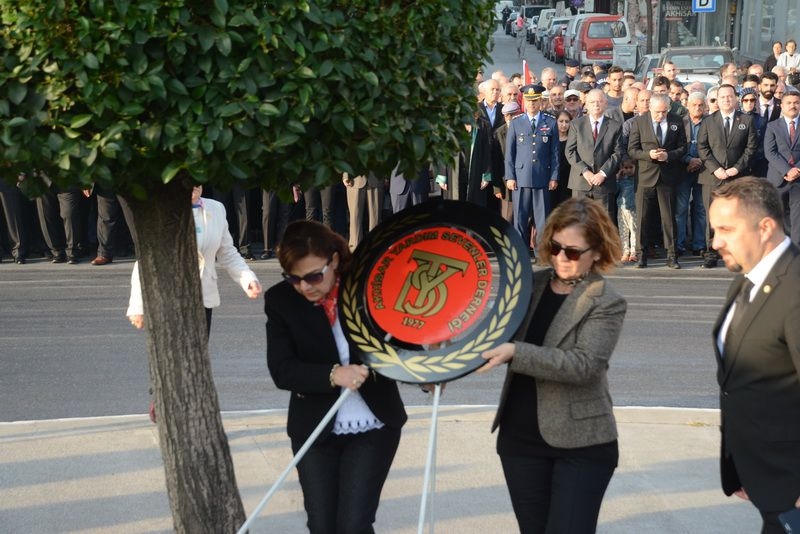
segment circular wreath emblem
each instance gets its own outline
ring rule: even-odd
[[[415,383],[446,382],[470,373],[484,364],[481,353],[511,339],[524,318],[530,297],[532,275],[527,247],[517,232],[498,214],[467,202],[436,200],[402,211],[379,224],[355,250],[352,267],[343,280],[339,302],[340,320],[346,335],[361,353],[362,360],[382,375],[399,381]]]

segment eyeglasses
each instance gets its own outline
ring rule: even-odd
[[[580,98],[575,96],[570,96],[565,99],[565,101],[570,102],[575,102],[580,100]]]
[[[321,283],[328,268],[332,260],[332,257],[325,266],[319,271],[307,274],[301,277],[299,276],[288,274],[284,272],[281,273],[284,279],[294,286],[299,286],[301,282],[305,282],[310,285],[316,285]]]
[[[717,101],[717,99],[715,98],[710,98],[712,99],[708,99],[710,103],[716,103]]]
[[[753,103],[756,101],[755,98],[746,98],[741,100],[743,101],[741,102],[746,103]]]
[[[581,250],[576,248],[570,247],[565,247],[557,242],[551,240],[550,245],[550,252],[552,257],[558,256],[562,250],[563,250],[567,259],[571,261],[579,261],[582,255],[592,249],[591,247]]]

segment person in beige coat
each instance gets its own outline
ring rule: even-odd
[[[607,379],[609,360],[618,341],[626,311],[625,300],[600,274],[613,267],[620,253],[619,237],[605,209],[598,201],[586,198],[572,198],[559,205],[551,214],[545,227],[539,249],[539,258],[550,267],[534,273],[534,289],[527,316],[514,340],[482,354],[487,363],[479,372],[507,363],[507,373],[492,431],[499,427],[497,446],[514,510],[521,533],[594,533],[602,499],[618,461],[617,431]]]
[[[233,244],[232,236],[229,231],[224,205],[212,199],[201,198],[203,186],[194,186],[192,194],[192,203],[198,253],[198,265],[200,272],[203,299],[207,320],[207,327],[210,331],[212,308],[220,306],[220,298],[217,283],[217,265],[225,269],[233,280],[243,289],[249,298],[254,299],[261,297],[262,287],[256,275],[248,266]],[[137,328],[143,328],[144,324],[143,306],[138,266],[136,261],[131,276],[131,291],[128,308],[126,315],[131,323]]]

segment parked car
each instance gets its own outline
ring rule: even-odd
[[[578,61],[583,65],[602,63],[611,63],[613,59],[614,44],[628,44],[631,40],[630,33],[627,22],[623,16],[615,15],[600,15],[583,19],[579,24],[575,42],[575,48]]]
[[[647,54],[642,57],[634,71],[634,75],[637,80],[647,85],[654,76],[656,69],[660,59],[660,54]]]
[[[519,11],[512,11],[506,23],[505,31],[506,35],[511,35],[512,37],[516,37],[516,21]]]
[[[719,85],[719,79],[717,75],[688,72],[678,73],[676,80],[680,82],[685,87],[693,83],[698,82],[702,83],[704,86],[704,91],[707,92],[709,88]],[[652,89],[653,81],[656,76],[652,76],[645,85],[648,90]]]
[[[542,55],[546,58],[554,61],[551,49],[551,41],[556,32],[566,27],[570,17],[556,17],[551,20],[551,24],[543,38],[541,45]]]
[[[577,30],[581,21],[589,17],[600,15],[609,15],[606,13],[583,13],[571,17],[566,30],[564,33],[564,38],[565,58],[578,60],[579,58],[574,52],[574,42]]]
[[[530,40],[537,48],[541,49],[543,37],[549,28],[550,24],[556,13],[556,9],[550,8],[541,10],[539,17],[540,17],[536,27],[534,35],[532,35],[532,40]]]
[[[720,68],[724,63],[734,62],[733,52],[729,47],[719,46],[708,46],[696,47],[672,47],[662,50],[657,67],[661,67],[668,60],[675,64],[680,72],[684,72],[718,74]]]

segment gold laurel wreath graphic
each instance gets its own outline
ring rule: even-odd
[[[505,288],[500,296],[496,312],[492,317],[488,327],[465,345],[454,351],[444,355],[432,356],[417,355],[406,359],[401,358],[392,346],[373,336],[359,313],[356,299],[357,283],[363,273],[367,258],[367,254],[355,265],[352,275],[348,277],[342,292],[342,303],[345,322],[352,340],[361,351],[372,355],[379,361],[372,363],[373,367],[399,366],[416,379],[421,381],[428,380],[420,374],[446,373],[466,367],[466,363],[478,357],[485,351],[490,349],[498,339],[502,338],[507,328],[513,312],[518,303],[522,285],[521,277],[522,265],[516,249],[512,247],[510,239],[495,227],[489,227],[495,242],[499,247],[501,252],[497,258],[505,261],[501,267],[510,283]]]

